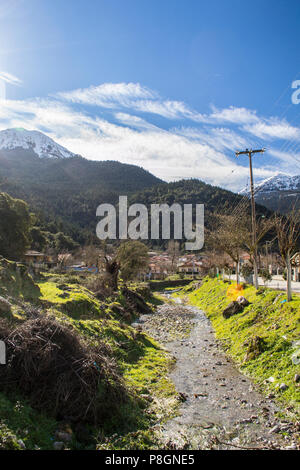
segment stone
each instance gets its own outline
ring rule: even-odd
[[[283,391],[284,391],[288,389],[288,387],[285,383],[281,383],[279,387],[280,390]]]
[[[300,375],[299,374],[295,374],[294,379],[295,383],[296,383],[300,382]]]
[[[19,439],[17,442],[22,449],[26,449],[26,447],[22,439]]]
[[[280,431],[280,427],[279,425],[275,425],[274,427],[270,429],[269,434],[276,433],[278,433]]]
[[[243,296],[239,296],[237,299],[237,302],[244,307],[248,306],[250,304],[248,300]]]
[[[145,400],[151,402],[153,401],[153,397],[149,394],[141,394],[140,397]]]
[[[291,424],[289,423],[285,423],[281,425],[281,431],[286,431],[290,430],[291,426]]]
[[[11,312],[11,308],[12,306],[9,301],[8,301],[4,298],[0,296],[0,313],[9,313]]]
[[[64,448],[64,442],[62,442],[56,441],[55,443],[54,441],[53,448],[55,450],[63,450]]]
[[[266,380],[267,382],[274,383],[275,382],[275,378],[272,376],[267,379]]]
[[[244,358],[244,362],[247,362],[256,358],[263,352],[264,346],[264,342],[263,338],[260,337],[256,335],[257,336],[252,337],[249,343],[248,349],[246,354]]]
[[[235,315],[242,312],[243,310],[243,306],[239,303],[237,301],[233,301],[224,309],[223,314],[222,312],[224,318],[227,319],[234,315]]]
[[[188,397],[188,395],[182,392],[179,392],[179,399],[182,403],[183,402],[187,401]]]
[[[286,450],[297,450],[298,448],[298,447],[296,443],[295,443],[291,444],[291,445],[284,448]]]
[[[243,419],[239,422],[242,424],[250,424],[252,422],[250,418],[246,418],[244,419]]]

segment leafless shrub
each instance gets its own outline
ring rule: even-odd
[[[116,364],[112,358],[110,348],[102,342],[98,342],[95,347],[83,341],[75,330],[60,323],[50,316],[36,316],[15,327],[4,321],[0,321],[0,338],[5,342],[7,349],[7,366],[0,369],[0,390],[7,392],[17,389],[24,396],[28,398],[32,406],[40,411],[44,411],[56,417],[67,417],[71,420],[98,423],[116,414],[120,404],[127,396],[126,389],[118,372]]]

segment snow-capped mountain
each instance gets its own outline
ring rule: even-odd
[[[278,191],[300,191],[300,175],[292,176],[281,174],[277,175],[269,178],[256,185],[255,186],[255,193],[268,193]],[[249,193],[249,188],[245,188],[240,194],[245,194]]]
[[[9,129],[0,131],[0,150],[13,150],[18,149],[31,150],[41,158],[66,158],[75,156],[75,154],[58,144],[53,139],[38,131],[31,131],[20,128],[13,129]]]
[[[255,186],[255,201],[274,211],[278,211],[283,213],[287,213],[294,208],[300,208],[300,175],[292,176],[282,174],[278,174],[263,181]],[[249,188],[245,188],[240,194],[246,195],[250,195]]]

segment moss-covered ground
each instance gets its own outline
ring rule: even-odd
[[[279,401],[293,406],[297,414],[299,413],[300,401],[300,385],[295,380],[295,375],[300,373],[300,364],[296,364],[297,360],[292,360],[300,349],[300,296],[294,295],[291,302],[286,302],[286,293],[268,289],[261,288],[257,291],[253,286],[244,286],[241,291],[235,291],[234,284],[217,279],[205,278],[200,286],[186,286],[178,295],[185,296],[190,303],[202,309],[210,319],[215,330],[216,337],[221,341],[228,355],[238,363],[239,367],[267,392],[274,394]],[[250,303],[242,312],[227,319],[223,317],[222,313],[225,307],[234,299],[235,295],[243,295]],[[251,348],[255,342],[255,337],[259,337],[259,350]],[[281,383],[287,385],[286,390],[280,390]]]

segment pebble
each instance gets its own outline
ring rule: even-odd
[[[242,424],[247,424],[251,423],[251,419],[250,418],[247,418],[243,419],[239,422]]]
[[[290,424],[288,423],[281,425],[281,430],[284,431],[288,431],[290,428]]]
[[[22,449],[26,449],[26,447],[22,439],[19,439],[17,442]]]
[[[275,378],[272,376],[267,379],[266,380],[267,382],[274,383],[275,382]]]
[[[291,444],[291,445],[284,448],[286,450],[297,450],[298,448],[296,443],[295,443]]]
[[[184,402],[187,401],[188,397],[189,396],[185,393],[181,392],[179,392],[179,395],[178,393],[180,401]]]
[[[275,425],[274,427],[269,430],[269,434],[274,433],[278,433],[280,431],[280,427],[279,425]]]
[[[299,374],[295,374],[294,379],[295,383],[296,383],[300,382],[300,375]]]
[[[279,387],[280,390],[283,391],[284,391],[288,389],[288,387],[285,383],[281,383]]]

